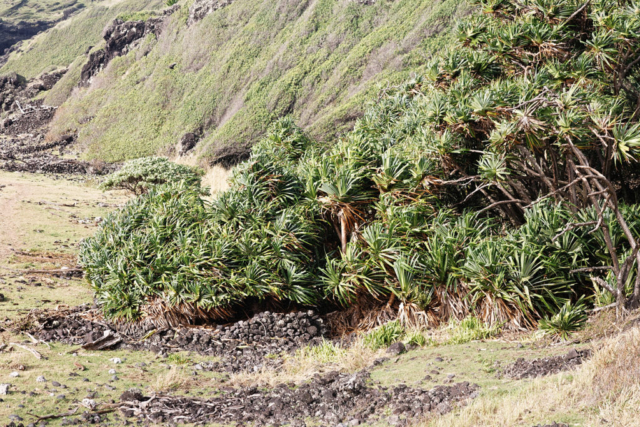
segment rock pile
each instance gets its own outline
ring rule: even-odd
[[[49,141],[45,139],[49,124],[57,109],[43,105],[42,100],[33,100],[39,93],[51,89],[67,71],[61,71],[46,73],[27,82],[21,77],[14,73],[0,77],[0,112],[4,112],[4,118],[0,119],[0,169],[12,172],[49,173],[62,174],[104,174],[114,172],[118,165],[108,165],[102,162],[88,162],[61,158],[65,149],[75,142],[75,135],[66,135],[55,141]]]
[[[502,372],[503,375],[514,379],[533,378],[553,374],[571,369],[583,363],[591,355],[591,351],[587,349],[581,350],[572,349],[565,355],[539,359],[527,360],[520,358],[514,363],[506,366]]]
[[[141,420],[163,423],[181,421],[187,423],[218,423],[226,425],[235,422],[256,425],[278,425],[286,423],[303,427],[305,419],[316,419],[323,425],[338,425],[342,423],[357,425],[362,423],[379,422],[389,425],[403,425],[411,420],[429,413],[443,414],[477,396],[478,386],[467,382],[446,386],[438,386],[431,390],[415,389],[404,386],[390,388],[368,386],[369,373],[364,371],[356,374],[343,374],[332,372],[323,376],[316,375],[311,381],[293,388],[284,383],[267,392],[253,387],[226,391],[223,395],[206,400],[174,396],[144,397],[140,392],[125,392],[121,397],[120,411],[127,417],[137,417]]]
[[[41,321],[41,329],[33,332],[43,341],[60,341],[68,344],[85,346],[93,349],[112,348],[139,350],[148,350],[158,353],[166,353],[178,351],[193,351],[205,355],[220,356],[222,361],[210,364],[206,369],[221,370],[232,372],[258,370],[266,364],[279,364],[276,359],[264,357],[291,351],[303,345],[316,342],[328,334],[328,330],[322,318],[313,311],[304,311],[286,314],[266,312],[261,313],[246,321],[241,321],[227,325],[218,325],[216,329],[194,328],[170,329],[158,331],[141,341],[118,332],[116,326],[91,321],[82,317],[82,309],[63,318],[52,318]],[[97,343],[108,342],[108,347],[100,347]],[[108,339],[102,339],[108,334]]]
[[[67,70],[63,69],[49,73],[45,73],[38,77],[28,81],[23,77],[14,72],[6,75],[0,76],[0,111],[24,115],[39,109],[42,105],[42,101],[34,101],[33,98],[41,92],[49,90],[63,77]]]

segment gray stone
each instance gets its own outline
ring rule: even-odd
[[[447,414],[447,413],[451,412],[452,408],[450,403],[447,401],[440,403],[436,408],[437,413],[441,415]]]
[[[0,395],[7,395],[11,386],[10,384],[0,384]]]
[[[406,352],[406,348],[404,344],[401,342],[397,342],[393,344],[387,349],[387,353],[396,356],[402,354]]]

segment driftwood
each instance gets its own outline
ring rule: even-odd
[[[76,204],[77,203],[70,204],[58,203],[43,201],[39,201],[38,204],[41,205],[50,205],[64,207],[77,207]]]
[[[49,270],[45,270],[47,269],[41,270],[36,269],[26,270],[14,269],[0,266],[0,268],[7,270],[16,272],[24,274],[53,274],[76,273],[84,271],[80,268],[76,268]]]
[[[84,344],[81,349],[90,350],[104,350],[113,347],[123,341],[118,335],[112,335],[110,331],[107,330],[104,336],[92,342]]]
[[[29,352],[35,356],[39,360],[43,358],[41,354],[34,349],[27,347],[27,346],[12,342],[11,344],[10,342],[10,346],[15,346],[23,349]]]
[[[39,416],[29,412],[27,414],[36,418],[37,418],[37,421],[56,419],[65,417],[76,416],[82,415],[82,413],[77,413],[79,407],[77,407],[72,410],[66,413],[58,414],[54,414],[43,416]],[[109,409],[98,410],[100,411],[91,412],[91,414],[99,415],[113,412],[116,410],[113,408],[107,408]]]

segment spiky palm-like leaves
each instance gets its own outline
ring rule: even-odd
[[[484,322],[514,326],[532,325],[544,316],[551,316],[580,294],[593,292],[594,284],[620,298],[639,298],[637,208],[620,202],[626,196],[632,203],[640,149],[638,122],[640,54],[638,2],[624,0],[614,2],[477,0],[485,13],[459,25],[457,46],[427,65],[425,75],[385,92],[357,123],[353,131],[329,148],[311,143],[289,119],[278,121],[263,141],[254,147],[251,159],[236,169],[230,190],[209,205],[182,187],[164,188],[136,201],[106,222],[97,236],[84,242],[82,260],[108,314],[135,318],[149,299],[160,298],[170,306],[188,305],[223,313],[251,297],[314,304],[322,300],[346,307],[374,299],[387,306],[418,307],[435,321],[474,314]]]

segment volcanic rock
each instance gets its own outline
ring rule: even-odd
[[[583,363],[591,355],[591,351],[587,349],[580,350],[572,349],[565,355],[529,360],[522,358],[517,359],[513,364],[508,365],[503,369],[502,374],[510,378],[516,379],[533,378],[553,374],[571,369]]]

